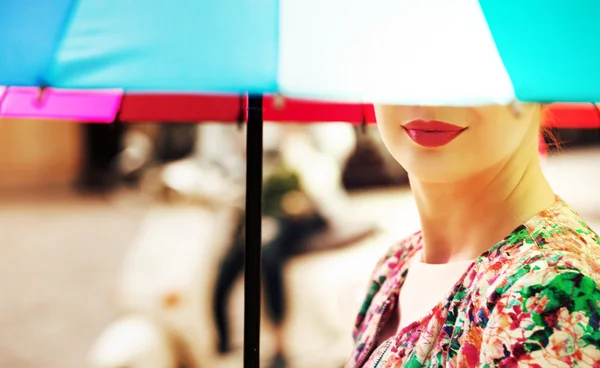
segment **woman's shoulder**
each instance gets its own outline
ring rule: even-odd
[[[600,282],[600,236],[581,218],[577,212],[568,205],[562,201],[552,209],[542,213],[535,221],[531,221],[525,224],[527,234],[523,240],[523,244],[519,247],[520,251],[515,252],[514,261],[523,266],[535,267],[558,270],[566,269],[576,271],[595,277]]]
[[[526,287],[535,287],[539,288],[572,278],[600,285],[600,236],[590,228],[572,208],[565,204],[562,204],[525,223],[506,238],[503,245],[494,250],[478,269],[478,287],[489,291],[488,296],[494,298],[510,291],[521,290]]]

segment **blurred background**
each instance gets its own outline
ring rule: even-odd
[[[243,221],[245,166],[245,130],[235,124],[158,122],[130,124],[75,124],[71,122],[4,119],[0,123],[0,367],[23,368],[129,368],[240,367],[242,363],[243,313]],[[384,250],[394,242],[418,229],[418,219],[404,170],[387,153],[374,126],[358,128],[342,123],[311,124],[269,123],[265,125],[263,250],[264,284],[261,355],[265,366],[340,368],[344,364],[351,346],[351,330],[373,266]],[[544,162],[545,170],[557,193],[570,202],[595,229],[600,229],[600,131],[593,129],[557,129],[562,148],[551,148]]]

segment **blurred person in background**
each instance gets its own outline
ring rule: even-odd
[[[596,367],[600,361],[600,238],[571,207],[553,192],[541,169],[539,149],[540,121],[540,105],[514,103],[508,106],[466,107],[376,106],[378,126],[388,150],[407,171],[420,216],[421,230],[391,247],[375,267],[367,296],[357,318],[354,331],[355,348],[346,367],[454,366],[484,367]]]
[[[286,309],[286,300],[283,273],[285,264],[290,257],[301,252],[307,241],[316,234],[327,230],[332,220],[338,218],[343,211],[346,199],[341,183],[341,176],[343,164],[354,148],[354,136],[352,127],[346,124],[334,124],[317,127],[309,126],[300,127],[267,124],[265,128],[264,182],[263,187],[263,249],[262,264],[267,313],[274,327],[275,336],[275,354],[272,367],[286,367],[283,327]],[[227,313],[227,301],[232,288],[244,269],[244,214],[242,210],[231,244],[219,268],[214,295],[214,309],[218,338],[218,351],[222,354],[230,351],[230,334]],[[228,162],[229,167],[240,167],[232,162]],[[238,162],[242,162],[243,155],[238,155]],[[233,157],[221,153],[220,157]],[[331,140],[335,135],[339,139]],[[329,142],[324,146],[326,138]]]
[[[283,320],[285,316],[285,291],[283,276],[283,266],[289,258],[306,239],[326,226],[326,220],[316,209],[311,200],[301,188],[299,175],[282,165],[273,170],[266,179],[263,190],[263,253],[262,257],[263,279],[267,313],[275,329],[275,359],[272,366],[284,367],[284,347]],[[219,269],[214,298],[214,310],[218,336],[218,353],[227,353],[229,349],[229,333],[227,319],[227,300],[233,285],[244,269],[245,238],[244,217],[242,213],[231,245]]]

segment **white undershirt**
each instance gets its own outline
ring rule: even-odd
[[[426,316],[433,308],[448,296],[451,290],[474,261],[460,261],[443,264],[428,264],[422,262],[422,250],[413,257],[409,266],[409,271],[399,294],[399,306],[398,311],[400,314],[399,330],[414,322],[419,320]]]

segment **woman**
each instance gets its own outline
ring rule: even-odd
[[[393,246],[375,267],[371,284],[354,329],[355,348],[347,367],[574,367],[600,367],[600,237],[586,225],[574,210],[554,194],[542,172],[538,151],[540,106],[515,104],[510,106],[494,106],[470,108],[401,106],[376,106],[376,113],[380,131],[387,148],[408,173],[420,216],[422,230]]]

